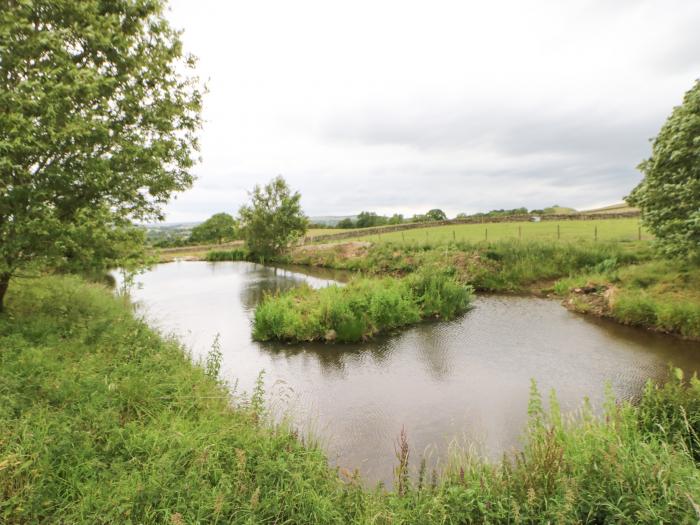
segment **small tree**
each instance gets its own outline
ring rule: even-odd
[[[686,257],[700,257],[700,81],[696,81],[695,85],[686,93],[682,105],[676,107],[653,142],[652,156],[637,167],[644,175],[644,179],[627,198],[627,202],[641,209],[643,223],[656,237],[658,246],[668,255]]]
[[[237,224],[235,220],[230,214],[224,213],[217,213],[202,223],[194,227],[190,235],[190,240],[194,242],[216,242],[220,244],[225,241],[236,239],[237,229]]]
[[[387,223],[391,225],[396,225],[404,223],[404,216],[401,214],[394,214],[389,218]]]
[[[251,195],[251,201],[249,205],[242,206],[239,211],[241,233],[251,253],[260,258],[267,258],[279,254],[293,242],[303,236],[308,226],[308,220],[302,211],[300,204],[301,195],[297,192],[292,193],[283,177],[279,176],[263,187],[256,185]]]
[[[192,185],[191,169],[200,121],[201,95],[197,78],[190,74],[195,62],[183,54],[179,33],[171,28],[164,14],[165,0],[79,1],[34,0],[0,2],[0,309],[12,276],[33,266],[100,270],[126,260],[136,261],[144,233],[132,227],[133,220],[146,221],[161,218],[161,207],[174,193]]]
[[[387,224],[389,218],[379,215],[375,212],[370,212],[362,211],[358,216],[355,224],[357,228],[361,228],[381,226]]]
[[[345,218],[340,221],[339,222],[336,227],[339,229],[351,229],[356,227],[355,222],[350,218]]]
[[[425,215],[428,221],[440,221],[448,219],[445,213],[445,212],[439,209],[432,209],[425,214]]]

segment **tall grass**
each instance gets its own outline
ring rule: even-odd
[[[639,264],[625,265],[616,260],[616,264],[595,267],[593,273],[586,273],[561,280],[553,287],[557,293],[566,297],[573,289],[584,286],[597,288],[599,293],[581,297],[574,296],[571,305],[579,310],[590,309],[592,301],[598,303],[598,313],[612,318],[620,323],[647,328],[692,339],[700,339],[700,266],[689,262],[666,260],[641,261]],[[613,288],[612,293],[603,296],[605,289]]]
[[[162,339],[142,322],[133,318],[130,308],[99,285],[88,285],[76,278],[63,277],[19,282],[10,290],[7,314],[0,316],[0,522],[7,524],[46,523],[229,523],[233,522],[340,523],[345,520],[339,483],[319,450],[303,446],[290,430],[263,426],[256,411],[244,406],[232,411],[230,393],[204,370],[192,364],[177,342]]]
[[[253,337],[258,340],[308,341],[319,340],[346,342],[355,342],[367,339],[379,333],[417,322],[424,318],[435,317],[450,319],[467,309],[471,300],[471,288],[459,283],[452,274],[443,270],[427,269],[403,279],[388,277],[379,279],[357,278],[345,286],[330,286],[320,289],[303,286],[264,299],[257,307],[254,318]]]
[[[292,263],[356,270],[373,275],[396,274],[403,275],[431,265],[454,270],[462,281],[472,284],[477,290],[501,292],[522,291],[534,283],[550,281],[584,271],[589,271],[606,262],[613,260],[626,264],[648,259],[650,255],[647,247],[642,245],[628,246],[617,243],[592,242],[568,243],[505,240],[489,243],[477,243],[459,242],[383,243],[375,244],[356,256],[344,256],[342,245],[315,250],[306,250],[292,253]]]
[[[261,388],[246,403],[231,395],[215,377],[216,351],[207,366],[195,367],[175,341],[165,340],[132,315],[130,306],[101,287],[65,276],[16,283],[10,290],[7,312],[0,316],[0,522],[9,524],[40,523],[284,523],[288,524],[503,523],[697,523],[700,496],[699,445],[700,385],[694,378],[688,384],[678,372],[663,388],[649,384],[638,404],[608,402],[603,417],[596,417],[586,404],[575,419],[562,414],[553,395],[545,412],[540,394],[533,386],[523,450],[496,463],[467,454],[453,457],[443,475],[429,475],[422,466],[416,479],[408,473],[421,460],[409,453],[411,436],[402,434],[397,446],[397,491],[365,490],[355,475],[342,482],[319,450],[304,444],[289,427],[269,426],[264,416]]]
[[[246,247],[239,247],[228,250],[213,250],[206,253],[205,258],[206,261],[214,262],[223,261],[245,261],[250,259],[250,253]]]

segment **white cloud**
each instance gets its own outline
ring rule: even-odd
[[[175,26],[183,28],[186,48],[200,58],[199,73],[209,81],[202,144],[203,162],[195,169],[200,180],[168,207],[168,221],[197,220],[221,210],[235,211],[246,199],[246,190],[281,173],[302,193],[305,210],[311,215],[356,213],[364,209],[410,214],[439,206],[450,213],[516,206],[539,207],[554,203],[579,207],[618,201],[640,180],[634,166],[649,152],[648,142],[700,72],[700,2],[690,0],[529,2],[405,1],[295,1],[239,2],[176,0],[169,15]]]

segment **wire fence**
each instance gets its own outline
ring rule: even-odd
[[[532,223],[523,222],[450,225],[383,233],[379,232],[372,235],[358,235],[355,239],[375,242],[414,243],[426,242],[430,243],[459,242],[457,241],[472,242],[505,240],[540,241],[605,241],[628,242],[649,240],[653,238],[643,227],[638,219],[606,219],[591,221],[587,220],[555,222],[551,221]]]

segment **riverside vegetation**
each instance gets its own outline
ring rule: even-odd
[[[697,264],[686,261],[675,261],[655,259],[632,265],[623,265],[613,258],[591,272],[560,280],[555,284],[555,291],[567,299],[567,305],[576,311],[604,316],[625,324],[642,327],[691,339],[700,339],[700,271]]]
[[[494,242],[470,243],[466,242],[348,243],[297,249],[276,260],[280,262],[352,270],[367,276],[406,276],[427,267],[440,268],[454,276],[457,281],[482,292],[551,294],[560,296],[568,307],[579,312],[607,317],[619,322],[696,340],[700,338],[700,267],[695,261],[659,259],[648,242],[568,242],[503,240]],[[242,260],[250,257],[243,249],[230,252],[209,252],[207,260]]]
[[[700,496],[700,381],[685,381],[677,371],[664,387],[649,384],[636,404],[608,402],[603,417],[596,417],[585,403],[576,419],[562,416],[552,394],[547,410],[534,384],[523,450],[494,464],[465,453],[453,456],[442,473],[427,472],[421,458],[409,458],[406,435],[398,444],[395,491],[363,488],[357,475],[329,468],[321,450],[305,441],[288,425],[272,425],[265,416],[262,390],[258,389],[250,396],[234,396],[216,376],[216,354],[199,366],[192,363],[177,342],[163,338],[134,316],[128,303],[102,286],[73,277],[49,276],[33,280],[17,280],[8,293],[8,309],[0,318],[0,474],[0,520],[9,524],[44,522],[91,523],[377,523],[696,523]]]

